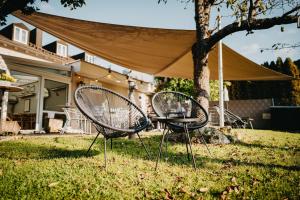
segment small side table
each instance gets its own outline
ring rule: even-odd
[[[156,162],[155,170],[157,170],[159,158],[160,160],[162,153],[162,147],[165,139],[165,135],[172,131],[170,127],[170,123],[178,123],[182,124],[182,127],[184,131],[186,138],[186,143],[187,153],[189,157],[189,151],[190,151],[192,158],[193,162],[193,166],[196,170],[196,164],[194,155],[192,151],[192,148],[190,136],[188,126],[189,123],[198,122],[202,120],[198,118],[185,118],[159,117],[155,117],[156,120],[160,122],[165,124],[163,132],[162,137],[159,148],[159,151]]]
[[[18,92],[23,90],[23,88],[16,86],[9,85],[11,86],[7,85],[5,85],[1,84],[1,80],[0,82],[0,88],[1,94],[2,96],[5,91],[14,92]]]

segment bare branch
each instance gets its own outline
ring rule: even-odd
[[[250,4],[248,12],[248,21],[250,22],[253,16],[254,5],[253,4],[253,0],[250,0],[249,2]]]
[[[298,6],[297,6],[289,11],[283,14],[282,16],[284,17],[289,15],[299,10],[300,10],[300,5]]]
[[[249,24],[248,20],[244,20],[240,22],[235,22],[226,26],[217,32],[215,33],[209,38],[207,40],[208,45],[210,48],[215,45],[218,41],[231,34],[236,32],[248,30],[248,32],[250,27],[251,29],[249,30],[256,30],[267,29],[272,27],[276,25],[288,24],[297,22],[299,15],[292,15],[294,16],[288,15],[293,13],[296,11],[300,10],[300,6],[296,6],[296,7],[289,11],[283,14],[282,16],[278,17],[259,19],[253,19]]]
[[[225,0],[221,0],[218,2],[216,1],[211,5],[216,6],[217,6],[225,2],[223,1]]]
[[[292,49],[299,48],[300,46],[300,42],[298,42],[294,44],[281,43],[277,43],[271,46],[273,47],[269,48],[260,48],[260,51],[261,53],[265,51],[275,50],[288,49]]]

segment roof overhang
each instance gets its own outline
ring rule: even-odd
[[[65,71],[71,71],[71,67],[55,63],[45,62],[36,60],[28,59],[23,58],[19,57],[5,55],[1,55],[6,62],[10,64],[20,65],[24,66],[41,68],[50,69],[60,70]]]
[[[128,88],[128,78],[125,74],[121,74],[117,72],[113,71],[109,71],[109,69],[87,62],[81,60],[77,60],[77,61],[71,64],[70,64],[73,68],[76,75],[80,76],[80,79],[85,78],[89,79],[93,81],[97,80],[98,82],[116,86],[124,88]],[[137,86],[137,90],[141,92],[149,92],[148,87],[147,89],[148,85],[146,82],[140,81],[133,79],[133,80]]]

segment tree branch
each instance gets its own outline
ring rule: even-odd
[[[299,15],[290,16],[289,14],[290,14],[298,10],[300,10],[300,6],[296,6],[296,7],[279,17],[268,18],[260,19],[254,19],[249,23],[248,19],[240,22],[235,22],[226,26],[217,32],[213,34],[210,38],[207,38],[207,43],[209,48],[211,48],[219,41],[225,37],[231,34],[236,32],[248,30],[249,32],[249,27],[251,27],[251,30],[256,30],[267,29],[272,27],[276,25],[288,24],[297,22]]]
[[[215,1],[212,5],[214,6],[218,6],[223,3],[224,3],[224,0],[220,0],[219,2]]]
[[[297,6],[289,11],[283,14],[282,17],[289,16],[287,15],[291,14],[296,11],[300,10],[300,5],[298,6]]]
[[[253,2],[253,0],[250,0],[249,3],[250,3],[249,7],[248,16],[248,21],[250,22],[252,20],[254,7]]]
[[[260,49],[261,53],[265,51],[274,50],[288,49],[292,49],[299,48],[300,46],[300,42],[297,42],[293,44],[283,43],[277,43],[271,46],[273,47],[269,48],[262,48]]]

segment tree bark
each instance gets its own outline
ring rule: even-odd
[[[206,111],[208,111],[209,103],[209,97],[210,91],[209,80],[210,74],[208,64],[209,49],[207,43],[207,39],[209,36],[209,22],[211,7],[210,3],[206,0],[195,0],[195,15],[196,31],[196,35],[197,39],[195,44],[193,45],[192,50],[194,66],[194,83],[196,100],[200,103]]]
[[[208,65],[208,53],[204,50],[201,48],[196,48],[196,44],[192,49],[194,66],[194,81],[195,93],[196,99],[205,110],[208,111],[209,104],[209,100],[210,88],[209,81],[210,73]]]

